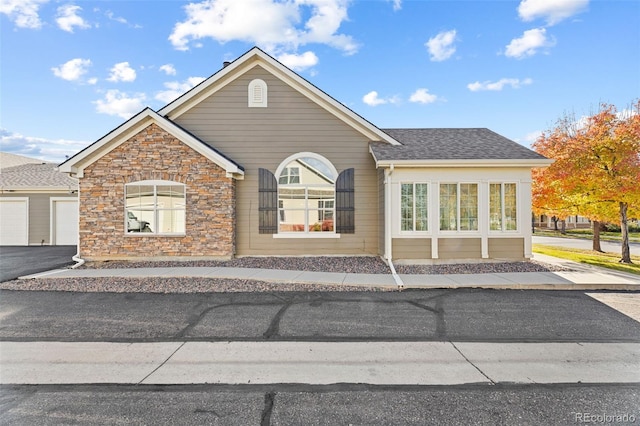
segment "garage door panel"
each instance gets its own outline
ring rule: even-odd
[[[53,200],[53,241],[54,245],[76,245],[78,240],[78,204],[77,200],[62,200]]]
[[[6,246],[11,245],[24,246],[28,245],[28,198],[5,198],[0,200],[0,245]]]

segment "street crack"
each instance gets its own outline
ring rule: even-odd
[[[261,426],[270,426],[271,422],[271,416],[273,408],[276,392],[272,391],[265,394],[264,402],[264,406],[261,418]]]

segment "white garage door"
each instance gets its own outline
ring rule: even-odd
[[[28,245],[28,198],[0,198],[0,245],[6,246],[11,245],[17,245],[21,246]]]
[[[59,245],[77,245],[78,239],[78,201],[73,199],[58,199],[52,201],[53,206],[52,210],[53,214],[52,222],[53,226],[53,240],[52,244]]]

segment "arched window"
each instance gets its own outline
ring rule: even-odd
[[[335,233],[335,210],[337,169],[325,158],[315,153],[300,153],[288,158],[280,165],[275,174],[278,184],[278,233],[315,233],[320,232]]]
[[[185,233],[186,201],[184,184],[170,181],[150,180],[130,183],[125,185],[125,229],[127,234],[134,234],[144,235],[153,234],[172,235]]]
[[[264,80],[258,79],[254,79],[249,83],[248,88],[248,107],[267,107],[268,93],[267,89],[267,85]]]

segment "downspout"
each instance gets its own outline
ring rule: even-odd
[[[399,275],[398,275],[392,262],[392,243],[391,220],[392,209],[391,196],[391,176],[394,170],[394,166],[392,163],[388,169],[384,169],[385,177],[385,259],[391,271],[392,276],[396,284],[399,288],[403,288],[404,284]]]
[[[81,266],[85,263],[85,260],[80,258],[80,237],[79,222],[78,224],[77,247],[77,252],[73,257],[72,255],[72,260],[77,263],[73,265],[72,264],[71,269],[75,269]],[[77,218],[78,216],[78,223],[80,220],[80,185],[78,181],[78,213]]]

